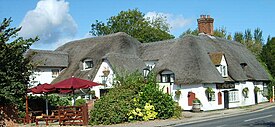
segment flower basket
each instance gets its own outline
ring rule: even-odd
[[[208,101],[211,101],[215,99],[215,93],[213,89],[209,87],[207,87],[207,90],[206,88],[205,93],[208,99]]]
[[[176,98],[180,98],[181,92],[182,91],[178,90],[176,91],[175,92],[175,96]]]
[[[248,98],[248,94],[249,90],[248,87],[245,87],[242,91],[243,96],[246,98]]]
[[[256,86],[254,88],[254,92],[256,93],[260,91],[260,88]]]

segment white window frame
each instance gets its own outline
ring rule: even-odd
[[[89,70],[93,67],[93,63],[92,59],[87,59],[83,61],[83,70]],[[88,66],[88,64],[86,63],[90,62],[90,66]]]
[[[58,69],[51,69],[52,74],[52,78],[57,78],[60,72],[60,70]]]
[[[229,101],[230,103],[239,102],[240,101],[239,92],[240,91],[229,91]]]
[[[168,73],[161,73],[160,75],[161,79],[161,83],[173,83],[175,79],[175,77],[174,73],[169,71]]]

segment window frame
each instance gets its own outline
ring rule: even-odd
[[[240,95],[238,90],[232,90],[230,91],[229,92],[229,103],[235,103],[240,101]]]
[[[57,78],[60,72],[60,69],[51,69],[52,74],[52,78]],[[56,70],[57,70],[57,71],[56,72]],[[55,73],[56,73],[56,74],[55,75]]]
[[[89,70],[93,68],[93,60],[91,59],[85,59],[83,62],[83,70]],[[87,63],[90,63],[90,65],[89,67]]]
[[[172,74],[160,74],[161,79],[161,83],[173,83],[175,79],[175,77],[174,73],[170,73]],[[166,81],[163,80],[164,77],[166,77]]]

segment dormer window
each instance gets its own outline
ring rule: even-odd
[[[93,63],[92,59],[87,59],[83,61],[83,70],[89,70],[93,67]]]
[[[60,69],[54,69],[50,70],[52,71],[52,78],[54,78],[58,77],[60,71],[58,70]]]
[[[242,63],[240,64],[243,70],[244,69],[245,69],[247,65],[247,63]]]
[[[158,61],[156,60],[152,60],[148,61],[145,61],[146,67],[147,67],[151,70],[154,68]]]
[[[217,71],[218,70],[222,77],[226,78],[227,76],[228,78],[228,73],[227,64],[224,54],[225,53],[219,52],[212,52],[214,53],[209,53],[210,58],[212,62],[216,67]]]
[[[173,72],[168,70],[161,72],[160,77],[161,75],[161,82],[164,83],[173,83],[175,79],[175,76]]]

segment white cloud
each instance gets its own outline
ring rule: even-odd
[[[21,23],[22,28],[20,32],[19,33],[20,36],[28,38],[32,37],[39,36],[40,40],[37,42],[35,42],[34,47],[39,48],[45,47],[50,48],[55,48],[55,46],[61,44],[61,42],[66,43],[62,41],[68,40],[72,40],[76,34],[77,32],[77,25],[72,17],[69,13],[69,3],[64,0],[42,0],[37,3],[36,9],[28,11],[23,20]]]
[[[167,18],[167,22],[170,26],[172,31],[178,29],[185,27],[190,24],[192,20],[190,19],[185,18],[181,15],[176,15],[168,13],[156,12],[149,12],[145,14],[145,17],[148,18],[153,19],[158,16],[162,16],[161,15],[166,17]]]

